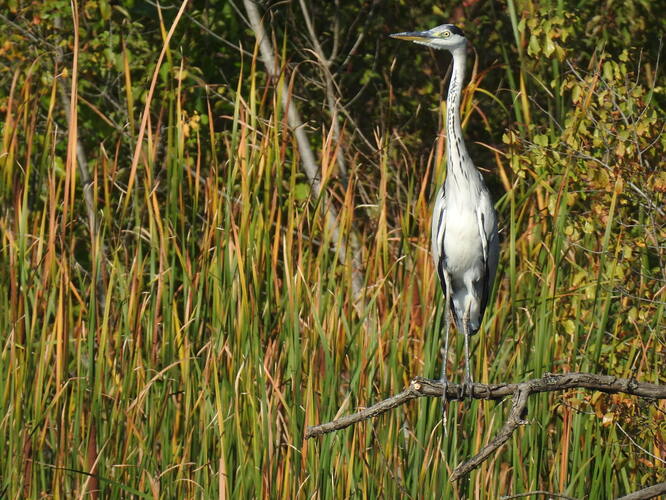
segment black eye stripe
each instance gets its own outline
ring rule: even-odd
[[[457,35],[465,37],[463,36],[465,36],[463,31],[459,28],[456,26],[450,26],[449,29],[449,31]]]

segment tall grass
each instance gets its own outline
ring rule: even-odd
[[[608,498],[664,478],[664,469],[635,445],[663,457],[651,434],[633,435],[633,445],[599,414],[599,397],[582,392],[542,395],[530,401],[528,424],[504,447],[465,480],[451,485],[447,477],[456,465],[480,449],[502,425],[507,405],[481,401],[452,404],[447,438],[441,430],[439,401],[420,400],[375,420],[305,443],[304,426],[331,419],[401,390],[413,376],[438,374],[442,300],[428,251],[430,185],[414,165],[418,164],[390,133],[377,134],[375,205],[366,208],[362,225],[353,194],[366,166],[359,157],[349,158],[349,182],[336,199],[340,228],[365,227],[362,250],[366,288],[362,311],[355,307],[350,281],[351,263],[339,263],[324,227],[325,203],[309,197],[293,137],[286,127],[285,110],[253,59],[242,61],[232,112],[221,124],[209,101],[205,117],[192,116],[178,77],[154,96],[145,140],[137,150],[135,187],[127,192],[134,132],[102,144],[85,143],[85,130],[77,129],[87,150],[98,227],[89,226],[75,159],[77,133],[60,129],[54,116],[65,112],[57,81],[38,80],[29,70],[17,69],[3,120],[0,242],[0,367],[5,381],[0,390],[0,496],[10,498],[82,498],[98,490],[100,498],[377,498],[466,497],[483,499],[543,489],[580,498]],[[620,188],[615,185],[603,232],[590,231],[572,244],[569,233],[573,178],[565,167],[556,175],[535,165],[527,178],[511,173],[521,159],[497,155],[497,168],[507,178],[506,193],[498,200],[503,236],[498,282],[481,333],[474,340],[474,379],[483,382],[519,381],[551,371],[591,370],[663,383],[663,299],[651,316],[629,321],[618,309],[616,282],[628,231],[617,218]],[[320,147],[324,184],[332,183],[336,151],[328,125],[312,138]],[[518,101],[515,109],[525,137],[531,140],[529,102]],[[656,419],[657,408],[618,398],[613,403]],[[426,167],[442,178],[442,148],[436,145]],[[456,335],[454,371],[461,378],[462,339]],[[66,162],[57,154],[56,141],[69,141]],[[164,74],[179,74],[167,49]],[[37,98],[45,100],[46,115],[30,112]],[[509,75],[519,93],[528,74]],[[408,185],[400,184],[395,170],[412,171]],[[649,250],[637,249],[649,274]],[[140,113],[128,101],[134,122]],[[637,217],[648,225],[649,213]]]

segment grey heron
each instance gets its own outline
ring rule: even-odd
[[[465,357],[465,377],[463,386],[465,393],[472,390],[472,383],[469,350],[469,337],[479,330],[493,285],[498,261],[499,245],[497,226],[497,216],[487,187],[480,172],[474,165],[465,145],[462,132],[460,114],[460,102],[466,70],[467,39],[461,29],[451,24],[444,24],[426,31],[394,33],[391,37],[451,52],[453,59],[453,65],[446,106],[446,152],[447,164],[446,179],[436,195],[431,228],[432,252],[441,287],[445,295],[445,338],[441,352],[443,359],[441,379],[446,388],[447,380],[446,368],[448,356],[450,316],[451,312],[458,331],[464,333]],[[446,389],[442,398],[444,411],[446,408]]]

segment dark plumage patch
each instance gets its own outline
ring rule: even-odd
[[[454,25],[450,25],[452,26],[448,29],[455,34],[463,37],[465,36],[463,31],[461,29]]]

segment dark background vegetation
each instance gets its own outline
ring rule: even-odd
[[[462,112],[468,146],[498,202],[502,247],[498,280],[484,326],[474,345],[475,381],[518,381],[552,372],[583,370],[664,383],[666,259],[665,85],[662,68],[666,2],[645,0],[289,1],[258,3],[279,65],[279,78],[267,77],[243,1],[189,1],[158,67],[158,60],[181,3],[134,0],[44,1],[0,0],[0,369],[0,498],[99,496],[106,498],[396,497],[465,496],[483,499],[544,489],[578,498],[610,498],[665,479],[665,404],[581,391],[541,396],[530,403],[529,426],[465,481],[451,485],[446,479],[454,466],[480,448],[502,424],[505,407],[488,401],[453,405],[448,439],[442,438],[438,402],[421,401],[373,422],[305,444],[303,428],[399,391],[412,376],[437,374],[442,300],[428,255],[430,200],[445,173],[443,116],[450,56],[386,36],[455,21],[472,43]],[[281,98],[283,80],[303,120],[327,196],[313,195]],[[331,210],[351,252],[343,254],[324,222]],[[449,367],[460,377],[459,353]]]

